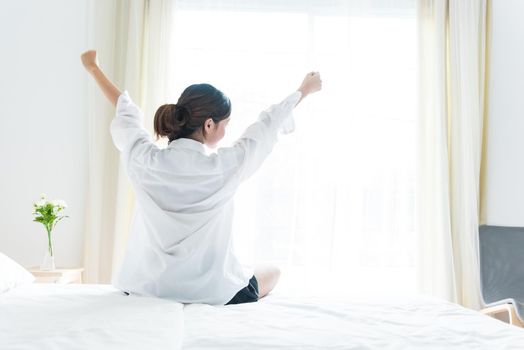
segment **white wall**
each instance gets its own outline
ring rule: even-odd
[[[518,0],[492,1],[492,43],[489,88],[489,115],[487,164],[486,219],[488,224],[510,226],[524,226],[524,1]]]
[[[87,0],[18,0],[14,1],[2,1],[0,15],[0,178],[0,250],[26,266],[40,265],[46,245],[46,234],[43,226],[32,221],[32,204],[41,193],[68,201],[70,218],[64,220],[57,225],[54,237],[56,262],[59,267],[81,266],[83,245],[84,207],[87,177],[87,78],[80,64],[79,55],[87,47]]]

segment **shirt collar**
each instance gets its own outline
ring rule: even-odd
[[[203,154],[207,154],[206,153],[204,146],[201,142],[188,138],[181,138],[173,140],[170,144],[169,142],[168,148],[179,148],[188,149],[192,150],[197,151]]]

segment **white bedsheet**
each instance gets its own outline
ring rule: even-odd
[[[76,285],[30,284],[0,295],[0,349],[34,350],[57,349],[180,349],[183,337],[183,304],[165,300],[145,297],[125,296],[109,285]]]
[[[524,349],[524,330],[501,322],[479,313],[439,299],[419,296],[404,297],[391,297],[387,300],[371,296],[348,299],[294,298],[270,295],[256,303],[219,307],[200,304],[187,305],[184,310],[185,332],[183,348],[188,350],[203,349],[397,349],[484,349],[488,350],[513,349]]]
[[[257,303],[223,306],[212,306],[200,304],[186,305],[170,301],[145,297],[125,296],[109,285],[68,285],[34,284],[21,287],[0,295],[0,349],[37,350],[44,349],[218,349],[242,350],[273,349],[465,349],[524,349],[524,330],[501,322],[476,312],[438,299],[418,296],[392,296],[385,300],[383,296],[372,296],[345,298],[292,297],[279,295],[270,295]]]

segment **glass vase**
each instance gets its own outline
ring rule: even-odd
[[[43,261],[40,267],[40,269],[44,271],[48,271],[55,270],[56,266],[55,265],[53,250],[51,234],[51,232],[48,232],[48,245],[47,245]]]

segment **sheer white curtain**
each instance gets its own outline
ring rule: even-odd
[[[281,282],[275,292],[328,294],[373,290],[412,290],[416,288],[414,266],[414,202],[417,31],[415,1],[188,1],[178,0],[175,6],[172,48],[172,88],[169,95],[174,102],[186,85],[207,81],[222,90],[232,99],[233,113],[223,145],[231,143],[258,115],[260,111],[295,90],[306,72],[317,69],[323,76],[324,90],[301,103],[296,111],[297,128],[294,134],[281,137],[272,155],[254,177],[242,186],[236,197],[234,231],[237,253],[245,262],[253,264],[268,262],[277,263],[283,270]]]
[[[109,77],[123,90],[128,90],[135,102],[143,107],[145,115],[152,115],[154,106],[158,106],[166,100],[169,80],[164,78],[169,74],[169,48],[173,10],[173,1],[125,0],[96,1],[92,0],[89,4],[90,17],[89,30],[89,42],[91,47],[97,49],[101,66]],[[134,194],[119,159],[119,155],[112,142],[109,131],[109,124],[114,115],[114,110],[94,84],[90,81],[89,98],[89,128],[88,132],[89,148],[88,202],[86,208],[85,246],[84,251],[85,281],[93,283],[108,283],[119,264],[126,244],[129,225],[134,207]],[[152,118],[145,118],[146,127],[152,132]]]
[[[486,73],[487,6],[485,0],[420,0],[418,13],[420,37],[420,123],[418,127],[419,136],[417,146],[419,152],[417,217],[419,282],[423,292],[440,296],[473,308],[480,306],[478,248],[478,230],[481,201],[481,164],[483,156],[483,137]]]
[[[281,266],[284,273],[277,291],[323,293],[376,290],[416,290],[417,278],[423,291],[476,307],[478,300],[477,234],[484,106],[486,15],[486,1],[419,0],[418,19],[414,0],[334,1],[180,1],[116,0],[89,2],[92,15],[90,44],[99,49],[101,63],[106,72],[143,107],[150,131],[155,107],[167,101],[175,101],[186,85],[206,81],[223,90],[233,101],[233,116],[223,146],[233,141],[257,116],[259,111],[295,90],[306,71],[320,70],[324,81],[324,90],[301,103],[296,112],[297,132],[283,137],[266,163],[237,195],[234,229],[237,253],[247,263],[273,262]],[[86,281],[108,282],[125,245],[134,198],[110,138],[108,127],[114,111],[93,86],[90,92],[90,163],[85,250]],[[418,126],[416,63],[421,66]],[[417,198],[417,226],[415,222],[415,193]]]

